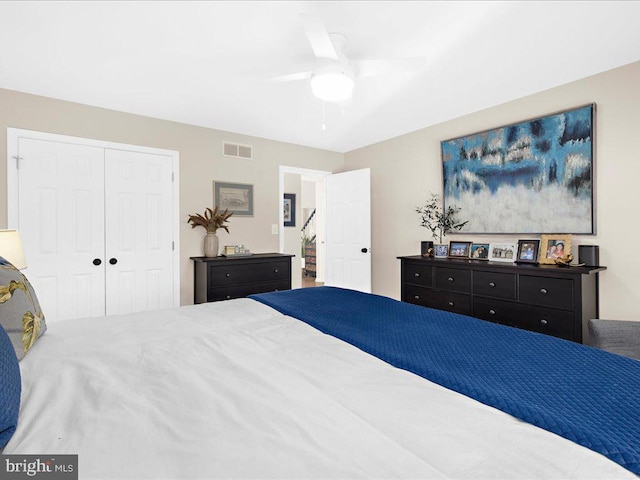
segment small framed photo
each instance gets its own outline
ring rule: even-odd
[[[459,242],[451,241],[449,245],[449,258],[469,258],[471,245],[471,242]]]
[[[517,247],[515,243],[491,243],[489,251],[489,261],[500,262],[507,262],[511,263],[516,261],[516,257]]]
[[[540,242],[539,240],[519,240],[517,254],[516,263],[530,263],[535,264],[537,263],[539,250]]]
[[[572,236],[568,234],[551,234],[547,235],[542,235],[541,240],[541,246],[539,256],[539,263],[544,264],[556,264],[555,260],[570,254],[571,252],[571,248]]]
[[[490,244],[473,243],[471,246],[470,255],[471,259],[482,260],[488,260],[488,257],[490,248]]]
[[[284,193],[284,204],[283,208],[284,222],[284,227],[295,227],[296,207],[296,194],[290,194]]]
[[[214,199],[214,207],[217,206],[219,210],[227,210],[237,216],[253,216],[253,185],[247,184],[232,183],[213,181]]]

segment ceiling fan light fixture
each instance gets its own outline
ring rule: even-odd
[[[351,97],[354,85],[354,81],[352,77],[343,72],[330,72],[312,75],[310,82],[313,95],[322,100],[328,102],[343,102]]]

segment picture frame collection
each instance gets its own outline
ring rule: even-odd
[[[541,264],[555,264],[557,259],[570,255],[572,244],[572,234],[545,234],[539,239],[522,239],[510,242],[490,243],[479,243],[468,241],[450,241],[447,254],[438,256],[440,257],[491,261],[495,262]]]

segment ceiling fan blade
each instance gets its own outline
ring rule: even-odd
[[[426,57],[410,57],[408,58],[387,59],[373,60],[355,60],[351,61],[356,77],[362,77],[391,74],[401,72],[419,71],[425,69],[428,65]]]
[[[270,81],[276,83],[296,81],[302,80],[306,80],[311,78],[313,72],[309,71],[304,72],[299,72],[290,74],[282,75],[270,78]]]
[[[326,29],[322,21],[317,16],[310,14],[301,14],[303,25],[309,41],[316,57],[338,60],[338,55]]]

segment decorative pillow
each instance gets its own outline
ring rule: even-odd
[[[20,404],[21,384],[20,370],[18,365],[18,361],[10,340],[4,329],[0,325],[0,452],[7,443],[15,431],[17,423]]]
[[[0,324],[7,333],[19,362],[35,342],[46,330],[45,319],[34,291],[31,285],[23,274],[4,258],[0,256]]]

